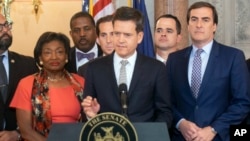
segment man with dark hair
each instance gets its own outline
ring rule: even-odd
[[[113,40],[113,29],[112,20],[113,16],[111,15],[107,15],[97,20],[96,26],[97,40],[98,44],[99,44],[101,49],[103,53],[102,56],[105,56],[110,54],[114,51]],[[87,67],[89,62],[79,67],[78,72],[78,74],[84,77],[86,72],[86,67]]]
[[[69,72],[73,72],[76,73],[79,67],[88,62],[88,61],[98,57],[102,55],[102,51],[101,51],[100,47],[97,46],[96,41],[96,37],[95,22],[92,16],[87,12],[81,12],[78,12],[73,15],[70,21],[70,34],[74,43],[74,47],[71,48],[70,55],[69,63],[65,66]]]
[[[97,37],[97,42],[98,42],[103,52],[103,56],[109,55],[110,54],[114,51],[113,42],[113,29],[112,20],[113,16],[112,15],[109,15],[105,16],[99,19],[96,24],[96,31],[97,35],[98,39]]]
[[[35,73],[38,69],[33,58],[16,53],[8,50],[12,43],[12,33],[11,31],[12,27],[12,23],[8,23],[8,22],[5,17],[1,14],[0,15],[0,70],[0,140],[3,141],[16,141],[20,139],[20,132],[19,134],[16,118],[15,108],[10,108],[9,105],[12,99],[16,89],[19,80],[28,75]]]
[[[157,19],[155,23],[154,39],[156,54],[156,59],[163,62],[165,65],[169,54],[178,50],[178,44],[181,40],[181,26],[180,22],[177,17],[170,14],[167,14],[163,15],[158,18]]]
[[[230,141],[230,134],[229,129],[230,125],[240,124],[247,115],[250,109],[250,88],[249,75],[245,61],[244,53],[241,50],[218,43],[214,40],[214,36],[218,22],[218,16],[215,7],[209,3],[205,2],[196,2],[189,7],[187,15],[188,29],[192,41],[192,45],[182,50],[170,54],[167,63],[167,67],[170,84],[174,115],[174,120],[173,124],[175,128],[172,139],[174,141],[192,140],[197,141],[199,140]]]
[[[97,113],[108,112],[113,112],[121,114],[127,117],[131,122],[166,122],[169,127],[170,127],[172,120],[171,104],[166,71],[164,64],[156,60],[137,53],[136,48],[143,38],[143,15],[136,9],[128,7],[120,7],[115,13],[112,21],[114,29],[114,41],[115,52],[110,55],[108,55],[90,62],[87,68],[85,88],[84,90],[85,98],[82,104],[86,115],[90,118],[94,117]],[[127,94],[125,99],[127,100],[127,108],[123,108],[124,104],[121,103],[120,93],[118,88],[125,84],[127,87]]]

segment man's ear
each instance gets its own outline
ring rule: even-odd
[[[137,42],[139,45],[142,41],[144,34],[144,32],[140,31],[142,32],[139,32],[137,36],[138,36],[138,38]]]
[[[182,38],[181,34],[178,34],[177,37],[176,43],[177,41],[177,43],[181,42]]]

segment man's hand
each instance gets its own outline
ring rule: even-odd
[[[180,122],[179,129],[184,137],[186,139],[184,140],[190,141],[194,140],[197,136],[199,134],[197,134],[200,129],[201,131],[201,128],[200,128],[194,123],[190,121],[184,119],[184,120]]]
[[[15,130],[13,131],[1,131],[0,134],[0,141],[17,141],[19,133],[18,134]]]
[[[213,132],[212,131],[212,127],[210,126],[206,126],[208,127],[205,127],[198,131],[196,138],[195,137],[194,141],[210,141],[214,139],[212,138],[214,138],[216,134]]]
[[[100,109],[100,104],[98,103],[96,98],[93,99],[91,96],[87,96],[83,101],[81,104],[83,107],[83,109],[85,113],[88,118],[92,118],[96,116]]]

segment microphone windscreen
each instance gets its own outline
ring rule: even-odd
[[[124,83],[123,83],[119,85],[119,92],[123,92],[121,91],[127,92],[127,85]]]

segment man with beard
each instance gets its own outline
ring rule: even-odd
[[[15,141],[20,140],[20,133],[19,135],[16,119],[15,109],[9,107],[9,104],[12,99],[18,83],[20,79],[30,74],[31,74],[35,73],[38,69],[33,58],[31,57],[25,56],[8,50],[8,49],[12,43],[12,35],[11,31],[12,27],[12,23],[7,22],[5,17],[1,14],[0,15],[0,68],[1,66],[0,73],[0,140],[3,141]]]
[[[100,56],[102,56],[102,52],[101,48],[97,46],[96,42],[97,34],[96,36],[95,22],[93,18],[89,13],[80,11],[73,15],[70,21],[70,25],[71,31],[70,29],[70,34],[74,43],[74,47],[71,48],[70,55],[69,63],[66,66],[66,70],[67,68],[69,72],[73,72],[75,73],[77,72],[79,67],[91,60]]]

